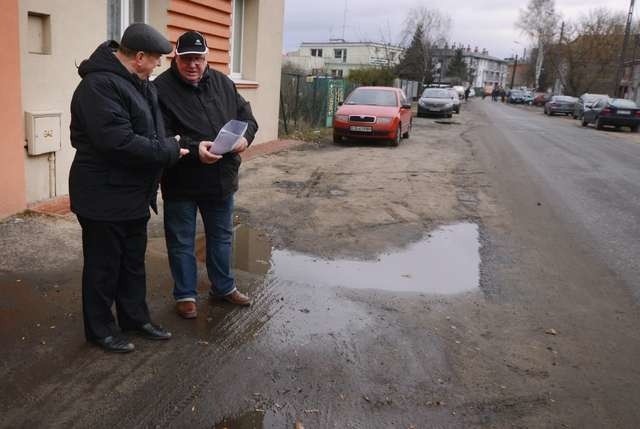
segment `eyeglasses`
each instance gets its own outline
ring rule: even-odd
[[[191,64],[191,63],[195,63],[199,65],[203,64],[206,62],[206,58],[203,56],[187,55],[183,55],[185,56],[178,56],[179,60],[184,63]]]

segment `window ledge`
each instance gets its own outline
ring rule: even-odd
[[[238,89],[257,89],[259,86],[259,82],[255,81],[247,80],[231,77],[231,78],[235,84]]]

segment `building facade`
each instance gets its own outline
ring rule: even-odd
[[[284,61],[309,74],[325,74],[337,77],[347,77],[350,70],[366,67],[373,67],[382,66],[393,67],[399,63],[403,52],[402,48],[387,44],[371,42],[347,42],[343,40],[332,40],[328,42],[303,42],[298,50],[287,54]]]
[[[5,105],[2,114],[4,132],[0,144],[5,155],[0,160],[0,219],[24,209],[30,204],[68,193],[68,173],[75,151],[70,144],[69,126],[70,118],[69,107],[72,94],[80,80],[76,66],[91,54],[98,44],[108,39],[119,40],[123,30],[132,22],[146,22],[162,32],[174,43],[179,35],[186,30],[197,30],[204,34],[210,47],[209,65],[227,74],[235,81],[240,93],[251,103],[260,127],[255,144],[277,138],[284,0],[6,0],[0,20],[5,33],[5,47],[0,54],[3,60],[2,82]],[[170,55],[154,73],[159,74],[170,65]]]
[[[479,51],[477,46],[472,50],[470,46],[465,47],[445,44],[443,47],[436,46],[431,50],[434,80],[445,83],[449,82],[450,78],[447,74],[449,64],[458,49],[462,49],[462,56],[467,66],[469,73],[469,78],[465,84],[478,88],[483,88],[488,89],[496,86],[500,86],[504,87],[507,82],[507,61],[490,56],[487,50]]]

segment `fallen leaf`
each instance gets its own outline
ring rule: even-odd
[[[555,329],[551,328],[545,331],[546,334],[553,335],[557,335],[557,331]]]

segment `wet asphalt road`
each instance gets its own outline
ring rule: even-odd
[[[640,239],[640,137],[639,133],[631,133],[625,128],[617,131],[610,129],[599,131],[592,126],[583,128],[578,121],[565,116],[546,117],[540,109],[522,106],[513,106],[490,102],[476,103],[476,107],[485,111],[491,123],[505,138],[500,144],[509,144],[528,166],[537,185],[545,188],[545,194],[560,216],[575,228],[574,233],[581,236],[633,292],[636,298],[640,300]]]
[[[294,428],[297,421],[306,429],[324,428],[597,427],[638,427],[640,317],[626,286],[633,287],[637,207],[633,182],[640,183],[633,166],[639,155],[638,135],[584,129],[564,117],[546,118],[537,110],[474,100],[451,124],[436,124],[430,119],[415,120],[412,137],[397,148],[360,145],[328,145],[254,161],[245,166],[244,193],[254,185],[272,210],[274,196],[284,199],[282,212],[271,212],[245,199],[243,216],[259,218],[258,229],[235,234],[250,245],[236,248],[245,261],[236,265],[239,285],[255,299],[249,310],[207,300],[208,281],[201,263],[198,320],[184,321],[175,316],[160,216],[152,222],[147,256],[148,298],[154,319],[171,330],[175,337],[166,344],[135,339],[136,353],[124,356],[110,356],[84,342],[81,329],[80,296],[81,259],[80,232],[74,219],[31,217],[0,223],[0,288],[6,297],[0,305],[0,427],[176,427],[245,429]],[[294,225],[309,232],[311,247],[334,242],[318,231],[322,219],[298,213],[294,201],[316,210],[324,200],[336,211],[354,208],[361,218],[374,219],[347,237],[356,244],[406,242],[398,255],[410,261],[405,252],[420,248],[422,233],[437,243],[441,225],[455,225],[469,233],[473,277],[482,277],[469,293],[436,296],[424,285],[451,288],[450,278],[425,280],[383,253],[373,262],[392,262],[397,283],[420,281],[426,291],[359,289],[347,274],[384,276],[356,261],[302,254],[272,245],[284,226]],[[397,181],[401,203],[389,213],[387,202],[372,204],[370,199]],[[344,174],[363,153],[375,168],[375,177],[358,170],[353,182]],[[452,209],[429,205],[435,200],[451,201]],[[460,270],[462,254],[448,256]],[[445,243],[466,243],[465,237],[456,236]],[[265,182],[265,169],[278,171]],[[293,178],[313,188],[297,188]],[[306,270],[302,281],[296,269]]]

